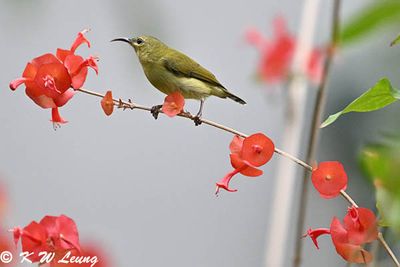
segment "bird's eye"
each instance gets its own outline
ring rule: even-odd
[[[137,42],[138,45],[140,45],[144,43],[144,40],[140,38],[138,38],[136,42]]]

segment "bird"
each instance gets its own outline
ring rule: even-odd
[[[157,89],[163,93],[168,95],[178,90],[185,99],[193,99],[200,100],[200,108],[196,115],[193,119],[196,125],[202,124],[201,118],[205,99],[210,96],[216,96],[220,98],[229,98],[241,104],[247,104],[244,100],[230,92],[218,81],[214,74],[207,70],[194,60],[183,53],[170,47],[155,37],[145,35],[132,38],[117,38],[110,41],[112,42],[119,41],[127,43],[133,47],[141,65],[145,75],[150,83]],[[151,112],[156,120],[163,105],[157,105],[152,107]]]

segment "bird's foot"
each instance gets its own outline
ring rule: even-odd
[[[157,119],[162,107],[162,105],[156,105],[152,107],[150,113],[151,111],[152,116],[156,119]]]
[[[195,124],[195,126],[197,126],[201,125],[203,121],[202,120],[202,115],[201,113],[197,113],[199,114],[195,114],[197,115],[193,117],[193,120]]]

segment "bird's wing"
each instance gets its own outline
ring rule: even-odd
[[[169,71],[173,73],[177,76],[182,76],[190,78],[195,78],[210,84],[224,88],[221,84],[212,73],[203,67],[192,59],[182,53],[178,51],[173,51],[173,56],[168,54],[161,59],[163,63],[165,68]]]

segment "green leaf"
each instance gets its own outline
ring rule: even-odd
[[[390,226],[395,233],[400,237],[400,153],[400,136],[397,132],[396,135],[385,135],[385,139],[381,142],[365,145],[361,151],[359,157],[361,168],[366,176],[372,181],[376,188],[376,196],[377,206],[380,216],[380,226]]]
[[[385,1],[381,0],[375,2],[362,10],[358,14],[354,15],[350,21],[344,25],[340,35],[341,44],[345,45],[355,41],[369,34],[383,26],[393,23],[398,23],[400,20],[400,1]]]
[[[379,81],[371,88],[359,97],[352,102],[346,107],[341,111],[335,114],[331,115],[321,124],[320,128],[323,128],[331,124],[335,121],[342,115],[351,112],[368,112],[376,110],[383,108],[392,103],[400,99],[400,92],[396,89],[393,88],[390,82],[387,78],[384,78]]]
[[[400,34],[391,42],[390,46],[394,46],[398,44],[399,42],[400,44]]]
[[[379,225],[385,227],[390,227],[399,237],[400,233],[400,197],[391,193],[383,187],[377,186],[376,191],[376,195],[377,203],[376,205],[380,215]]]

